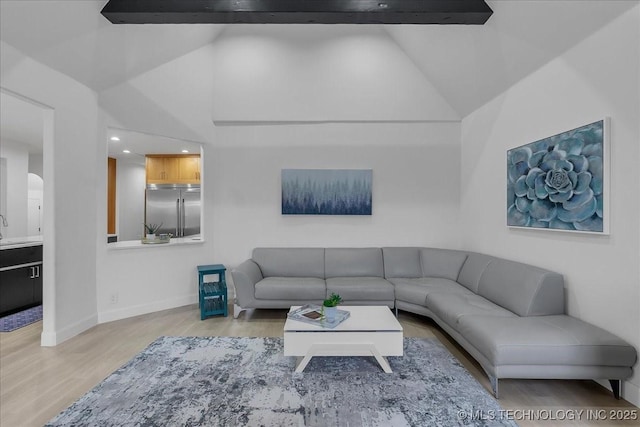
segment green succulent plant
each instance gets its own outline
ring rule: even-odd
[[[329,297],[323,301],[323,306],[326,307],[335,307],[344,301],[342,299],[339,294],[332,293]]]
[[[163,225],[163,223],[157,224],[152,223],[146,224],[145,222],[144,226],[147,234],[155,234],[158,229]]]

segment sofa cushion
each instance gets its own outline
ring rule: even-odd
[[[460,319],[458,330],[473,346],[495,365],[593,365],[630,367],[636,362],[636,350],[618,337],[600,328],[573,317],[563,315],[530,317],[502,318],[491,316],[466,316]]]
[[[268,277],[258,282],[255,286],[255,296],[257,299],[280,300],[324,300],[326,293],[326,285],[324,279],[304,277]]]
[[[515,314],[493,303],[482,297],[472,293],[456,293],[434,292],[427,295],[426,301],[426,305],[434,314],[453,328],[459,330],[458,324],[461,318],[471,315],[489,315],[497,317],[506,317],[513,318],[517,317]]]
[[[384,271],[382,253],[381,248],[327,248],[325,251],[325,278],[336,277],[384,277]]]
[[[478,294],[507,309],[521,316],[553,315],[564,314],[564,284],[562,276],[547,270],[529,265],[503,259],[495,258],[486,267],[481,276],[478,288]]]
[[[478,294],[478,288],[481,276],[487,266],[494,258],[488,255],[473,253],[468,253],[465,261],[462,267],[457,280],[461,284],[473,292]]]
[[[420,252],[421,248],[411,247],[382,247],[384,263],[384,272],[386,278],[418,278],[422,277],[422,269],[420,261]]]
[[[257,263],[261,270],[264,277],[311,277],[324,278],[324,248],[257,248],[253,250],[253,260]]]
[[[457,280],[460,270],[466,259],[467,255],[463,252],[451,250],[431,248],[425,248],[420,251],[422,272],[423,277],[438,277],[453,280]]]
[[[388,281],[379,277],[335,277],[326,279],[327,296],[333,293],[339,294],[346,303],[351,300],[364,301],[362,300],[379,301],[394,301],[394,286]]]
[[[471,293],[470,291],[456,282],[448,279],[428,277],[426,278],[389,278],[388,280],[395,285],[395,296],[396,300],[402,301],[424,306],[426,303],[426,296],[432,292]]]

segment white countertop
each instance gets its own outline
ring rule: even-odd
[[[175,246],[197,244],[203,244],[204,240],[199,236],[188,236],[190,237],[176,238],[171,238],[169,243],[153,244],[143,244],[140,240],[120,241],[110,243],[106,244],[108,249],[128,249],[153,248],[171,247]]]
[[[4,238],[0,241],[0,250],[9,249],[13,249],[25,247],[36,246],[43,244],[43,238],[42,234],[37,236],[16,237]]]

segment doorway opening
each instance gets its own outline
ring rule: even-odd
[[[39,260],[30,260],[29,266],[34,272],[29,278],[35,280],[33,294],[42,304],[42,320],[41,345],[53,345],[50,337],[55,336],[55,305],[53,209],[53,165],[54,111],[51,107],[5,88],[0,88],[1,129],[0,154],[2,161],[2,177],[3,185],[0,185],[2,205],[0,209],[4,219],[0,226],[3,238],[0,242],[3,250],[17,249],[24,246],[33,247],[41,246],[41,256]],[[2,286],[6,285],[3,279]]]

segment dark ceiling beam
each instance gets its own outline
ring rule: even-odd
[[[109,0],[100,13],[114,24],[193,24],[197,23],[220,24],[398,24],[484,24],[493,13],[484,0]]]

